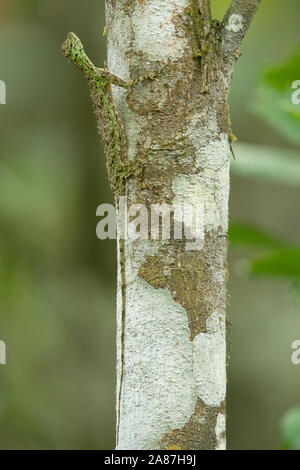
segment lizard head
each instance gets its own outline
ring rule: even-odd
[[[76,58],[84,52],[83,46],[80,40],[76,35],[75,33],[69,32],[66,41],[64,42],[62,46],[62,50],[65,56],[67,57],[71,57],[72,60],[76,60]]]

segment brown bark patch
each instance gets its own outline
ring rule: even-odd
[[[174,301],[179,303],[185,310],[187,314],[190,331],[190,340],[192,341],[201,332],[207,332],[206,322],[210,315],[216,311],[220,313],[220,320],[225,313],[226,297],[226,277],[221,275],[226,272],[226,264],[227,238],[220,233],[211,233],[206,235],[203,250],[199,251],[186,251],[184,242],[172,244],[172,255],[171,259],[176,261],[162,261],[170,259],[167,255],[171,253],[162,249],[160,255],[156,256],[148,256],[146,262],[144,262],[139,271],[139,276],[155,288],[167,288]],[[221,276],[216,276],[217,272]]]
[[[227,103],[224,99],[224,101],[219,102],[217,106],[217,118],[218,126],[220,130],[220,132],[225,133],[229,135],[231,134],[231,124],[229,112],[229,108]]]
[[[218,443],[215,429],[216,427],[217,417],[219,413],[225,413],[225,402],[218,408],[213,408],[206,405],[202,400],[198,398],[196,404],[195,409],[188,422],[180,429],[176,429],[169,433],[166,433],[159,442],[160,449],[165,450],[212,450],[216,449]]]
[[[146,280],[149,284],[155,288],[162,288],[166,287],[166,279],[163,273],[163,264],[158,260],[154,257],[148,256],[146,258],[147,260],[141,267],[139,271],[139,276]]]

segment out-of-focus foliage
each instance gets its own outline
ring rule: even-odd
[[[281,65],[276,65],[266,70],[262,76],[260,87],[259,87],[256,100],[253,103],[253,109],[277,129],[281,133],[294,143],[300,145],[300,134],[299,130],[300,124],[300,106],[296,106],[292,101],[292,93],[296,91],[292,89],[292,85],[295,81],[300,80],[300,48],[288,60]]]
[[[281,450],[300,450],[300,408],[295,408],[288,411],[283,417],[280,424],[281,444]]]
[[[266,276],[272,276],[288,278],[294,279],[295,278],[300,278],[300,248],[286,248],[276,251],[275,251],[268,255],[267,256],[255,259],[251,264],[251,274],[255,275]]]
[[[300,84],[300,48],[281,65],[275,65],[265,70],[262,76],[255,100],[251,104],[252,109],[288,139],[291,143],[300,145],[300,105],[292,101],[292,94],[296,91],[292,84]],[[285,278],[293,281],[291,291],[299,309],[300,303],[300,248],[296,246],[283,246],[272,237],[266,235],[257,229],[232,225],[229,235],[232,243],[267,248],[269,253],[253,259],[250,263],[248,274],[255,276],[277,278]],[[238,160],[233,166],[233,171],[238,175],[267,183],[284,184],[290,186],[299,186],[300,180],[300,155],[298,151],[281,148],[260,147],[255,145],[238,144],[237,149]],[[295,408],[286,413],[280,422],[281,446],[284,449],[300,449],[300,408]]]
[[[296,54],[289,58],[283,65],[275,66],[266,70],[263,75],[263,79],[259,89],[258,97],[253,106],[261,116],[271,122],[291,140],[300,144],[300,106],[292,102],[292,91],[291,84],[295,81],[295,77],[300,78],[300,48]],[[237,147],[240,160],[233,166],[235,173],[269,182],[300,186],[300,154],[296,151],[241,144]],[[296,247],[287,247],[271,253],[266,256],[258,258],[251,262],[250,274],[257,275],[296,278],[300,277],[300,249]],[[253,244],[253,240],[249,236],[249,231],[240,232],[240,243],[243,239],[245,244]]]
[[[300,106],[292,102],[292,90],[291,86],[296,77],[300,78],[300,49],[282,65],[269,68],[264,72],[256,100],[252,106],[263,118],[271,122],[291,140],[300,144]],[[238,160],[233,165],[233,171],[238,175],[249,177],[260,181],[299,186],[300,182],[300,155],[298,151],[243,144],[238,144],[237,149]],[[300,249],[292,247],[287,247],[252,261],[250,273],[258,275],[298,278],[300,274]],[[237,227],[235,224],[230,230],[231,241],[250,245],[259,244],[272,248],[273,239],[264,235],[259,229],[249,228],[237,231]],[[279,248],[275,241],[273,248]]]
[[[83,19],[82,3],[77,0],[54,0],[48,3],[37,0],[10,0],[1,3],[0,49],[1,77],[7,84],[7,104],[0,107],[0,124],[1,134],[0,157],[0,339],[7,343],[7,366],[0,366],[0,449],[76,449],[113,448],[114,444],[115,296],[114,282],[115,272],[114,242],[100,242],[96,238],[96,206],[110,198],[105,171],[105,162],[98,137],[87,86],[80,74],[68,64],[61,52],[61,44],[69,30],[75,29],[96,46],[87,48],[101,65],[104,58],[104,49],[101,57],[101,32],[104,24],[103,10],[97,1],[91,0],[87,6],[91,19],[98,15],[94,25]]]
[[[232,165],[232,170],[235,175],[254,179],[258,181],[290,185],[300,186],[300,152],[296,150],[247,144],[237,144],[235,148],[236,160]],[[298,130],[300,135],[300,125]]]
[[[284,244],[278,240],[274,237],[252,226],[239,223],[231,223],[229,229],[229,240],[231,244],[236,245],[244,245],[256,247],[272,248],[276,248],[280,247]]]

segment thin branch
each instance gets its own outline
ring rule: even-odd
[[[222,29],[224,50],[225,54],[228,58],[235,58],[245,35],[256,12],[261,0],[232,0],[231,4],[225,15],[222,23],[223,25]]]

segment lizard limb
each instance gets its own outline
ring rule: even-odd
[[[163,72],[160,71],[151,73],[133,80],[125,81],[113,74],[106,68],[97,68],[88,57],[80,40],[75,33],[70,32],[62,46],[63,53],[68,58],[83,72],[89,83],[97,120],[99,132],[102,138],[104,144],[107,161],[107,165],[109,178],[112,189],[116,196],[124,194],[126,180],[134,171],[135,167],[134,162],[128,162],[127,147],[127,142],[123,125],[115,104],[111,85],[129,89],[135,85],[147,80],[153,80]]]
[[[95,67],[85,52],[82,44],[79,38],[73,33],[69,33],[62,47],[63,54],[72,61],[85,75],[89,83],[99,130],[101,136],[104,144],[107,161],[107,165],[109,178],[112,189],[116,196],[124,194],[125,190],[125,181],[130,172],[127,161],[127,142],[124,129],[116,107],[112,91],[111,84],[128,88],[130,85],[118,77],[110,73],[108,70]]]

